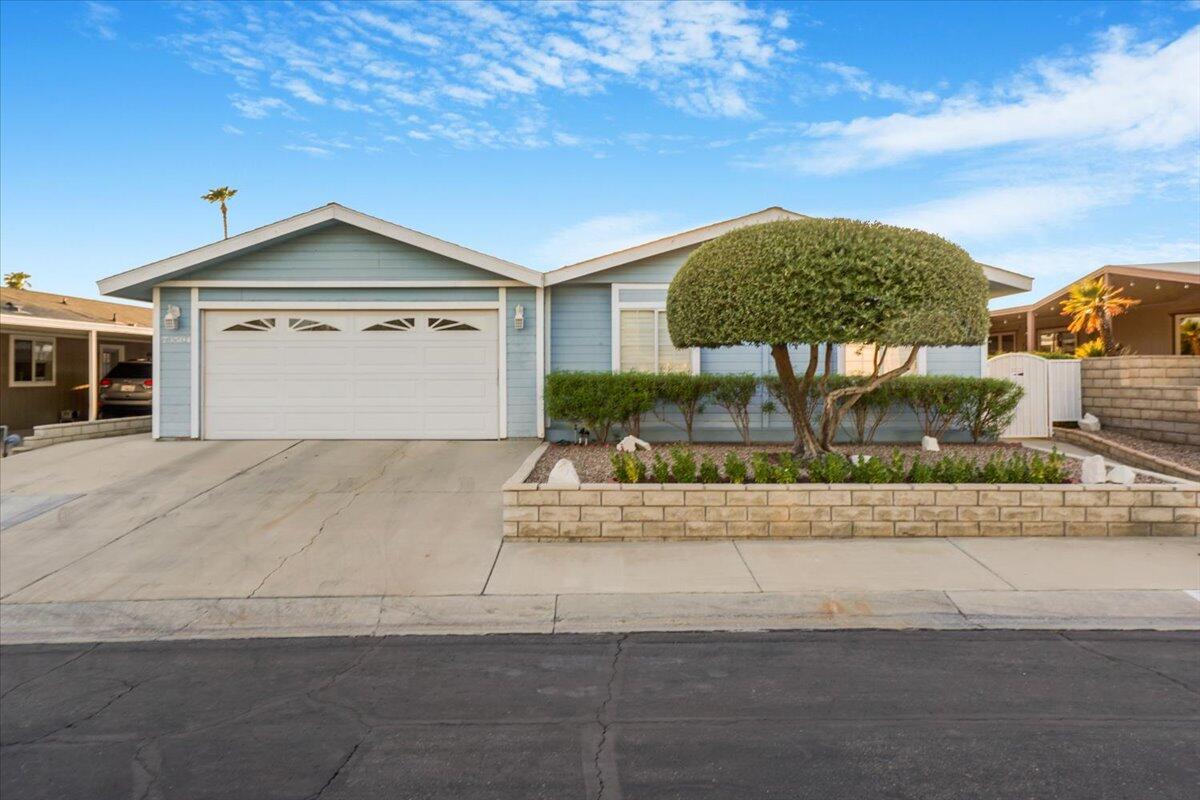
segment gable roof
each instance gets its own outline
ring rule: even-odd
[[[1043,307],[1057,300],[1073,286],[1080,282],[1097,278],[1103,275],[1118,275],[1127,277],[1182,282],[1195,281],[1200,287],[1200,260],[1189,262],[1169,262],[1140,264],[1106,265],[1096,269],[1072,281],[1037,301],[1023,305],[998,309],[988,312],[992,317],[1008,314],[1025,312]]]
[[[54,320],[70,323],[151,328],[153,312],[150,308],[52,293],[0,287],[0,311],[5,317],[5,322],[18,325],[22,319]]]
[[[542,285],[540,272],[365,214],[336,203],[330,204],[164,259],[147,264],[100,280],[97,284],[102,294],[116,294],[142,284],[157,283],[212,261],[229,257],[266,245],[277,239],[296,235],[335,222],[340,222],[474,266],[514,280],[536,286]]]
[[[550,286],[589,275],[618,266],[707,241],[737,228],[774,221],[806,218],[805,216],[778,206],[773,206],[753,213],[696,228],[566,266],[545,273],[545,285]]]

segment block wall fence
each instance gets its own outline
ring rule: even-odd
[[[1091,358],[1081,360],[1082,409],[1099,417],[1103,426],[1121,430],[1152,440],[1200,446],[1200,356],[1124,356],[1112,358]]]

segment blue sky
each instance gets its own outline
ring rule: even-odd
[[[977,259],[1034,275],[1037,296],[1101,264],[1200,258],[1200,2],[934,4],[764,3],[204,3],[5,3],[0,14],[0,269],[32,272],[34,288],[95,297],[95,279],[218,239],[219,213],[198,197],[211,186],[236,186],[230,222],[233,233],[333,201],[532,267],[551,268],[669,233],[775,205],[812,215],[876,219],[935,230],[967,248]]]

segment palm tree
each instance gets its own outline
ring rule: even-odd
[[[211,190],[202,196],[202,199],[212,203],[219,203],[223,226],[224,238],[228,239],[227,208],[226,201],[232,198],[239,191],[226,186],[222,186]]]
[[[1118,347],[1113,334],[1113,318],[1125,312],[1129,307],[1138,304],[1141,300],[1120,296],[1124,288],[1110,286],[1102,277],[1088,281],[1081,281],[1070,288],[1068,298],[1060,303],[1063,315],[1073,317],[1067,329],[1074,333],[1099,333],[1105,354],[1111,356],[1117,354]]]
[[[3,275],[4,284],[6,288],[22,290],[30,288],[30,280],[32,276],[28,273],[24,272],[11,272]]]
[[[1200,355],[1200,318],[1193,317],[1185,320],[1180,324],[1181,344],[1181,354],[1190,355]]]

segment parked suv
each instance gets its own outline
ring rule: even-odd
[[[150,414],[152,410],[152,365],[150,361],[123,361],[116,364],[99,383],[100,416],[105,417],[140,414]]]

